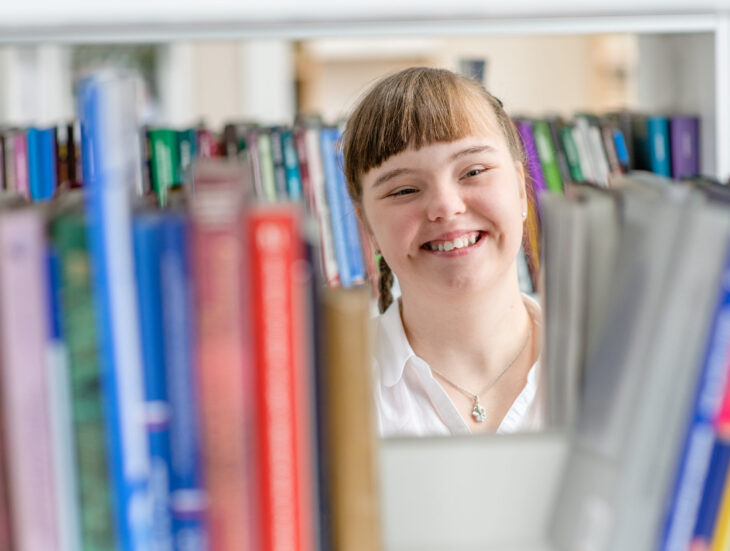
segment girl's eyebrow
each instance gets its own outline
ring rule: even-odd
[[[496,153],[497,149],[492,146],[488,144],[483,145],[470,147],[452,154],[448,160],[453,161],[465,156],[486,152],[491,153]]]
[[[377,178],[373,185],[373,189],[382,184],[404,174],[408,174],[416,172],[415,170],[407,168],[398,168],[389,171],[383,174]]]

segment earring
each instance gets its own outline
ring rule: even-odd
[[[523,211],[522,214],[523,219],[526,219],[527,218],[527,214],[529,214],[525,211]]]

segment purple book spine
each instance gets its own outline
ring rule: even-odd
[[[688,176],[695,176],[699,174],[699,119],[694,116],[675,116],[671,118],[670,129],[670,133],[672,176],[675,180]]]
[[[531,180],[534,192],[539,204],[540,195],[546,190],[546,186],[532,130],[532,126],[529,121],[519,120],[516,125],[521,136],[525,150],[527,162],[527,171]]]

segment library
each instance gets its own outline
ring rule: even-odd
[[[498,6],[470,0],[339,3],[328,0],[276,0],[258,5],[230,0],[144,1],[100,5],[81,0],[30,0],[0,4],[0,548],[13,550],[228,549],[523,551],[730,549],[730,66],[730,0],[515,1]],[[382,255],[353,203],[342,145],[346,120],[375,81],[410,67],[439,67],[478,81],[500,102],[518,132],[531,193],[517,265],[520,291],[541,305],[540,391],[545,395],[541,430],[496,434],[379,438],[374,407],[371,349]],[[472,395],[446,378],[445,391]]]

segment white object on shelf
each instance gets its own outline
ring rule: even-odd
[[[384,548],[390,551],[469,551],[473,550],[488,551],[542,551],[550,548],[546,537],[554,500],[567,454],[567,436],[559,431],[538,434],[383,440],[381,446],[381,490]]]

